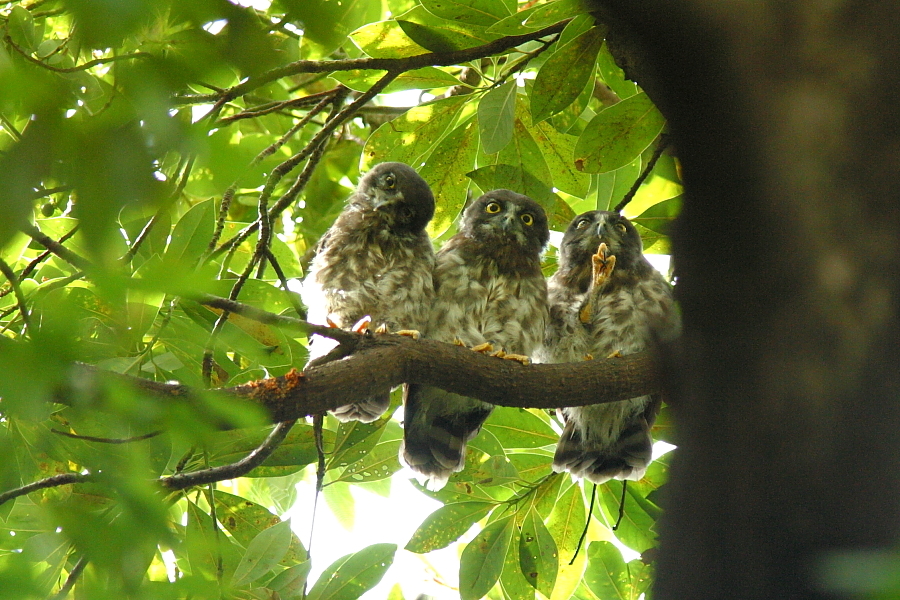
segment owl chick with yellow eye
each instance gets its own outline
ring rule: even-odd
[[[557,363],[582,361],[588,355],[598,358],[637,353],[659,340],[669,340],[680,332],[680,318],[675,306],[671,284],[644,258],[640,234],[625,217],[610,211],[590,211],[576,217],[565,232],[559,251],[559,269],[549,280],[550,319],[544,343],[535,356],[538,362]],[[553,461],[554,471],[567,471],[597,484],[613,478],[637,480],[642,477],[651,459],[652,445],[650,430],[659,407],[659,397],[643,396],[624,401],[561,409],[565,424]]]
[[[434,274],[435,298],[426,333],[427,337],[446,342],[461,340],[466,346],[490,345],[509,354],[530,356],[542,341],[547,317],[547,286],[541,271],[540,257],[549,237],[548,221],[543,209],[531,198],[507,190],[493,190],[476,199],[464,212],[459,230],[437,254]],[[405,395],[404,438],[400,453],[401,461],[419,474],[430,479],[428,488],[440,489],[452,474],[464,469],[466,444],[477,434],[494,407],[490,404],[423,385],[409,385]]]
[[[435,201],[429,186],[414,169],[402,163],[389,162],[376,165],[360,181],[356,191],[331,227],[320,240],[302,291],[310,322],[321,324],[331,323],[348,330],[365,317],[371,317],[374,328],[384,324],[390,330],[423,330],[427,324],[434,293],[432,277],[434,253],[425,228],[435,212]],[[334,409],[333,415],[341,421],[373,422],[389,408],[389,393],[385,393]],[[310,345],[311,359],[323,356],[335,345],[331,340],[314,336]]]

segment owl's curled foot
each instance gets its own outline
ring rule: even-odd
[[[595,288],[605,283],[613,273],[616,261],[615,255],[610,254],[606,243],[601,243],[596,254],[592,255],[592,284]]]
[[[394,334],[403,336],[410,337],[415,340],[419,340],[421,333],[417,330],[398,330]]]
[[[493,352],[493,345],[489,343],[483,343],[472,347],[471,350],[478,353],[489,354]]]
[[[501,358],[518,362],[524,365],[528,365],[531,363],[531,359],[527,356],[519,354],[509,353],[511,354],[506,354]]]
[[[389,329],[385,323],[381,323],[375,330],[375,334],[386,334],[390,333]]]
[[[366,315],[354,324],[352,328],[353,332],[361,334],[366,332],[368,330],[372,320],[371,316]]]

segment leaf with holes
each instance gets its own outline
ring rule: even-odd
[[[410,539],[405,548],[409,551],[421,554],[444,548],[467,532],[473,524],[485,517],[496,505],[488,502],[470,501],[447,504],[438,509],[426,518]]]
[[[519,547],[519,558],[522,572],[529,583],[546,597],[550,597],[556,581],[559,559],[556,544],[539,514],[534,510],[529,510],[522,523]]]
[[[461,600],[478,600],[485,596],[497,582],[501,574],[507,552],[515,530],[515,521],[511,514],[490,524],[467,545],[460,558],[459,591]]]
[[[337,480],[353,483],[382,480],[388,478],[401,469],[398,457],[399,448],[401,443],[399,439],[378,443],[371,452],[362,459],[351,464],[345,469]]]

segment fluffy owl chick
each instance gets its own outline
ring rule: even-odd
[[[311,323],[326,324],[327,320],[347,330],[366,316],[371,316],[373,328],[385,323],[389,329],[425,329],[434,293],[432,278],[435,254],[425,229],[435,210],[434,197],[427,183],[410,167],[402,163],[390,162],[376,165],[360,181],[356,191],[331,227],[320,240],[308,274],[304,281],[302,295]],[[332,414],[341,421],[357,420],[371,423],[389,408],[389,392],[365,400],[337,408]],[[310,345],[311,360],[324,355],[336,345],[331,340],[315,336]]]
[[[458,233],[447,242],[437,254],[435,272],[435,299],[426,332],[428,337],[448,342],[458,339],[470,346],[487,343],[511,353],[529,356],[541,342],[547,317],[547,287],[540,268],[540,256],[549,236],[547,218],[542,208],[530,198],[507,190],[495,190],[481,196],[465,210]],[[429,489],[441,489],[451,474],[464,468],[466,443],[476,435],[494,407],[490,404],[422,385],[409,385],[405,394],[404,439],[400,452],[401,461],[424,477],[430,478]]]
[[[549,282],[550,319],[545,340],[536,357],[539,362],[556,363],[581,361],[588,355],[604,359],[615,353],[626,355],[641,351],[658,339],[670,339],[679,333],[680,323],[670,285],[643,256],[641,238],[632,224],[618,213],[603,211],[590,211],[576,217],[568,227],[560,247],[559,268]],[[554,471],[567,471],[596,483],[602,483],[612,478],[637,480],[641,478],[651,458],[652,440],[649,432],[659,407],[658,397],[642,396],[625,401],[562,409],[565,425],[554,458]],[[600,243],[607,245],[601,252]]]

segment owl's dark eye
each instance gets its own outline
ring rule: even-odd
[[[616,223],[615,227],[620,233],[625,234],[627,233],[627,228],[624,223],[619,222],[621,223]]]
[[[384,184],[387,189],[392,189],[395,187],[396,183],[396,179],[393,175],[389,174],[384,178]]]
[[[523,222],[525,225],[530,226],[534,223],[534,219],[532,215],[528,213],[523,213],[520,217]]]
[[[589,223],[589,219],[582,219],[576,224],[576,228],[580,230],[585,228],[587,227]]]
[[[501,212],[501,205],[497,202],[491,202],[486,205],[485,211],[490,214],[495,214]]]

